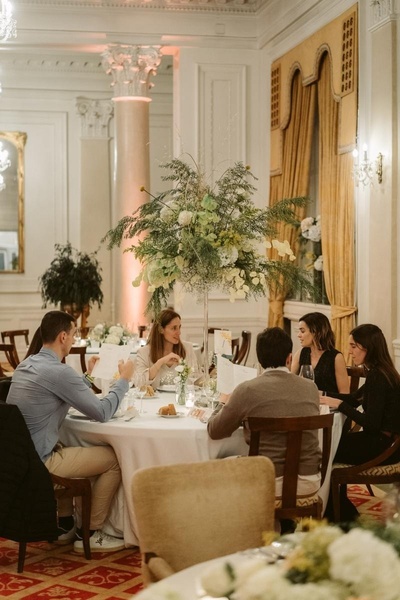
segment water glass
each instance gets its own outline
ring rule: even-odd
[[[145,373],[135,373],[134,375],[134,379],[133,379],[136,390],[136,396],[141,399],[140,400],[140,413],[143,413],[143,397],[145,396],[146,392],[146,385],[147,381]]]
[[[185,403],[186,407],[190,408],[194,406],[196,398],[195,392],[195,388],[194,383],[189,382],[186,387],[186,392]]]
[[[299,375],[304,378],[309,379],[313,381],[315,380],[313,367],[310,365],[302,365],[300,369]]]

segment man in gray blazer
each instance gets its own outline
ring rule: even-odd
[[[221,401],[208,422],[208,433],[211,439],[219,439],[230,436],[235,430],[239,428],[246,417],[298,417],[319,415],[319,393],[315,384],[290,372],[292,353],[292,340],[281,328],[274,327],[265,329],[258,335],[256,348],[258,360],[264,370],[261,375],[237,386],[225,403]],[[304,432],[302,443],[299,474],[298,493],[313,493],[320,487],[320,475],[319,471],[321,456],[318,440],[318,431]],[[285,461],[286,437],[284,433],[272,433],[260,438],[260,454],[269,457],[274,464],[277,478],[281,478]],[[249,432],[244,430],[245,439],[249,440]],[[279,480],[277,480],[277,491],[279,496],[278,488]]]

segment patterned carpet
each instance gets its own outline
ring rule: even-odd
[[[17,574],[18,545],[11,541],[0,539],[0,597],[16,600],[128,600],[142,588],[140,570],[140,556],[137,547],[114,553],[94,553],[91,561],[86,561],[84,557],[73,552],[72,545],[62,547],[46,543],[29,544],[23,574]],[[382,493],[377,490],[381,497],[371,497],[364,486],[351,486],[349,495],[361,514],[367,514],[376,518],[380,518],[382,507]]]

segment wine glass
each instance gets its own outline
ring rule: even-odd
[[[217,400],[216,380],[211,378],[208,378],[204,383],[203,388],[203,392],[206,397],[208,405],[213,409],[215,408],[214,402],[215,404]]]
[[[81,328],[77,327],[74,336],[74,340],[75,344],[79,345],[81,344],[82,336],[81,332]]]
[[[134,383],[136,390],[136,396],[141,399],[140,400],[140,409],[139,411],[142,415],[143,411],[143,397],[145,396],[146,392],[146,387],[147,379],[145,373],[136,372],[134,375]]]
[[[300,369],[299,375],[304,378],[309,379],[313,381],[315,380],[313,367],[310,365],[302,365]]]

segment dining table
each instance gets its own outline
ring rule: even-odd
[[[135,410],[127,411],[126,415],[112,419],[105,423],[95,422],[81,415],[69,414],[64,421],[60,431],[60,441],[69,446],[89,446],[105,444],[113,447],[121,467],[122,483],[112,505],[108,520],[103,528],[108,534],[124,538],[126,546],[138,546],[139,541],[131,491],[132,478],[137,469],[161,465],[196,462],[238,455],[248,455],[248,447],[244,440],[242,431],[238,430],[229,438],[218,440],[211,440],[208,435],[206,423],[199,419],[188,415],[189,409],[184,406],[175,405],[178,416],[174,417],[158,415],[159,408],[175,402],[175,392],[157,392],[154,397],[135,400]]]
[[[156,466],[248,455],[248,447],[244,439],[242,427],[235,431],[231,437],[218,440],[211,440],[208,435],[206,422],[189,414],[191,410],[183,406],[175,405],[178,415],[174,417],[159,415],[160,407],[175,403],[175,392],[156,391],[155,397],[134,400],[134,409],[104,423],[95,422],[82,415],[67,414],[60,431],[60,441],[69,446],[91,446],[104,444],[113,447],[121,468],[122,482],[113,502],[104,530],[109,534],[124,538],[126,546],[139,546],[139,539],[131,491],[132,477],[138,469]],[[330,458],[325,481],[319,492],[325,510],[330,488],[330,472],[341,434],[344,414],[335,413],[333,426]]]

